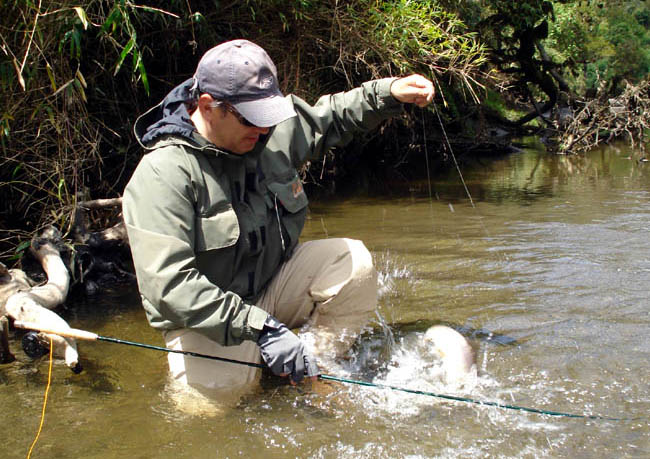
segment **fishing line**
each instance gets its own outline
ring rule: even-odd
[[[44,422],[45,414],[49,391],[51,386],[52,371],[53,361],[53,340],[50,336],[49,364],[47,385],[45,391],[43,404],[40,422],[37,433],[31,445],[27,455],[27,459],[30,459],[33,450],[40,436]]]
[[[452,147],[445,128],[436,103],[434,101],[432,104],[442,132],[445,142],[445,146],[451,157],[471,206],[479,218],[479,222],[483,230],[487,237],[491,236],[480,215],[467,185]],[[429,176],[428,156],[429,156],[427,144],[426,125],[424,117],[424,111],[422,111],[423,136],[424,140],[425,158],[427,166],[427,176]],[[429,195],[431,201],[431,184],[429,178]],[[452,211],[453,213],[453,207],[449,204]]]
[[[474,404],[484,406],[488,406],[511,410],[521,411],[558,417],[577,418],[597,420],[623,421],[624,420],[639,420],[642,418],[627,419],[629,418],[618,418],[596,415],[575,414],[556,411],[532,408],[489,401],[479,400],[470,398],[430,392],[382,384],[343,378],[327,375],[319,375],[319,379],[326,380],[330,380],[345,383],[403,392],[419,395],[422,395],[449,400]]]
[[[429,158],[427,142],[426,127],[424,115],[424,111],[422,109],[421,114],[422,120],[423,136],[425,156],[425,160],[427,176],[428,190],[430,201],[432,203],[432,188],[430,174]]]
[[[321,374],[317,377],[322,380],[326,380],[381,389],[386,389],[408,393],[479,405],[552,416],[558,417],[616,421],[640,420],[644,418],[619,418],[597,415],[575,414],[549,410],[539,409],[488,401],[431,392],[358,380],[343,378],[330,375]],[[33,330],[43,333],[55,334],[60,336],[91,341],[102,341],[133,346],[147,349],[180,354],[198,358],[203,358],[263,369],[267,368],[265,365],[188,351],[178,350],[152,345],[102,336],[95,333],[73,328],[65,330],[58,330],[48,329],[34,323],[15,321],[14,327]],[[50,356],[54,344],[50,341]],[[43,414],[45,410],[44,405]]]
[[[450,153],[459,176],[466,193],[469,199],[471,206],[476,209],[473,199],[465,181],[449,140],[436,104],[435,102],[432,104],[441,128],[446,144],[447,148]],[[426,145],[426,133],[424,137],[425,139],[425,153],[427,148]],[[423,129],[424,127],[424,113],[423,116]],[[428,157],[428,151],[426,155]]]

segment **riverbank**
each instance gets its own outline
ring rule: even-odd
[[[510,150],[509,138],[539,134],[551,151],[567,153],[592,147],[604,139],[626,136],[639,147],[646,139],[649,111],[646,80],[650,69],[648,18],[650,10],[641,2],[606,3],[549,1],[539,2],[455,2],[385,1],[365,0],[342,5],[320,0],[293,2],[255,0],[216,5],[213,1],[173,2],[160,9],[125,2],[79,4],[64,0],[57,3],[2,3],[3,52],[0,56],[0,95],[9,102],[0,115],[0,261],[15,265],[31,237],[48,225],[54,225],[71,241],[78,203],[119,197],[142,153],[131,132],[135,117],[160,101],[176,84],[191,77],[201,55],[216,43],[241,36],[264,45],[277,65],[282,90],[314,103],[319,95],[350,89],[369,79],[419,72],[436,81],[436,110],[407,112],[403,117],[310,165],[303,178],[317,192],[336,193],[351,184],[364,189],[385,183],[390,187],[452,167],[450,150],[463,162]],[[114,223],[116,215],[101,215],[91,222],[95,231]]]

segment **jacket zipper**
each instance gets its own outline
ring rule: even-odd
[[[286,249],[285,242],[283,234],[281,221],[279,213],[278,205],[277,200],[277,195],[278,194],[274,193],[274,205],[277,219],[278,223],[278,227],[280,235],[283,255],[286,251]]]

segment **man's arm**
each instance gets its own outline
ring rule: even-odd
[[[388,78],[370,81],[352,90],[324,96],[320,98],[313,106],[298,97],[292,96],[297,118],[277,126],[274,135],[281,140],[284,133],[292,136],[289,147],[294,165],[298,166],[306,161],[320,157],[331,148],[345,145],[351,141],[355,135],[375,129],[383,121],[400,114],[404,103],[414,103],[424,108],[433,99],[434,91],[432,82],[420,75],[412,75],[404,78]]]

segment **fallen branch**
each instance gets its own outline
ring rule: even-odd
[[[124,222],[121,220],[120,222],[109,228],[96,232],[91,233],[89,237],[89,244],[99,246],[104,243],[123,243],[128,245],[128,238]]]
[[[48,281],[43,285],[34,286],[34,282],[21,270],[7,270],[3,264],[0,273],[0,317],[5,315],[15,320],[35,322],[42,325],[66,329],[70,328],[66,321],[57,314],[51,310],[65,301],[68,292],[70,276],[66,267],[61,259],[57,244],[60,240],[60,233],[55,228],[48,228],[41,236],[33,239],[31,249],[32,253],[41,264],[48,277]],[[76,372],[80,371],[77,348],[75,340],[51,334],[41,334],[40,339],[44,342],[48,342],[51,338],[54,348],[54,354],[58,357],[63,357],[67,365]]]
[[[117,207],[122,205],[122,198],[121,197],[117,198],[100,199],[78,202],[77,207],[89,210],[98,209],[102,209],[108,207]]]
[[[8,320],[6,316],[0,316],[0,364],[4,364],[13,362],[16,359],[10,351],[8,339],[9,328],[8,324]]]
[[[52,309],[64,302],[67,296],[70,280],[70,276],[68,271],[60,256],[59,250],[54,243],[60,242],[60,234],[51,226],[39,237],[32,240],[30,251],[40,263],[48,278],[48,282],[43,285],[32,287],[26,294],[45,308]]]
[[[120,242],[128,244],[126,232],[120,211],[122,203],[122,197],[117,198],[99,199],[79,202],[75,210],[73,229],[73,233],[77,242],[82,243],[89,243],[98,246],[104,241],[109,243]],[[118,208],[117,215],[113,209],[112,221],[116,219],[119,221],[111,227],[97,232],[92,232],[88,230],[88,211],[97,210],[111,209]]]
[[[622,94],[613,98],[608,98],[603,95],[596,100],[585,102],[582,108],[575,113],[573,119],[562,132],[559,143],[559,153],[586,151],[614,138],[626,138],[633,148],[638,148],[643,152],[645,148],[645,134],[650,125],[650,81],[645,81],[638,85],[627,84]]]

